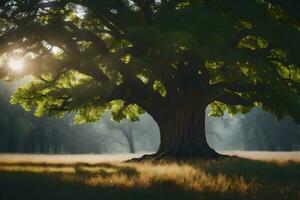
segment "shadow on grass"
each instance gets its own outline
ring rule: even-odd
[[[66,199],[64,200],[91,199],[103,199],[107,200],[122,199],[122,200],[129,199],[143,199],[147,200],[160,199],[202,199],[204,198],[203,194],[185,190],[176,186],[176,185],[170,182],[169,183],[163,182],[159,184],[155,184],[145,189],[139,188],[127,188],[116,186],[102,187],[104,186],[88,186],[76,183],[63,182],[42,174],[26,173],[6,173],[0,172],[0,200],[12,200],[16,199],[29,200],[40,199],[47,200]],[[222,199],[237,199],[235,194],[221,194],[219,195],[212,193],[210,194],[206,194],[205,197],[208,195],[212,197],[222,196]]]
[[[234,190],[222,190],[215,191],[211,188],[206,188],[200,191],[185,188],[177,184],[176,180],[164,178],[162,173],[162,179],[148,179],[152,182],[146,187],[142,187],[135,185],[126,187],[117,184],[105,185],[89,185],[76,181],[66,181],[57,177],[65,173],[57,172],[42,173],[7,171],[0,171],[0,200],[12,200],[16,199],[29,200],[39,199],[48,200],[65,199],[63,200],[92,199],[103,199],[108,200],[113,199],[144,199],[182,199],[186,200],[193,199],[220,199],[224,200],[253,199],[270,199],[275,200],[284,199],[293,200],[300,199],[300,163],[290,162],[283,163],[256,161],[238,158],[227,158],[222,160],[210,161],[196,161],[181,163],[184,165],[188,165],[197,170],[201,173],[205,173],[214,177],[221,175],[228,177],[240,177],[248,183],[255,182],[255,186],[251,190],[244,193]],[[102,163],[90,165],[85,163],[65,164],[45,164],[22,163],[8,164],[2,163],[1,166],[44,167],[71,167],[75,170],[75,174],[71,175],[84,179],[99,176],[109,180],[114,176],[129,180],[141,178],[142,174],[139,168],[143,164],[134,165],[130,165]],[[195,177],[191,177],[190,182],[196,182]],[[155,169],[155,165],[151,165],[150,170]],[[163,164],[168,170],[169,165],[165,163]],[[178,165],[181,171],[183,166]],[[119,182],[119,179],[113,181]]]
[[[220,160],[203,162],[190,162],[194,167],[199,168],[203,170],[212,175],[222,174],[230,177],[235,176],[239,176],[244,178],[245,180],[250,181],[254,179],[259,182],[264,184],[269,183],[277,183],[281,184],[288,183],[295,183],[300,184],[300,163],[295,162],[291,161],[287,162],[270,162],[254,160],[235,157]]]

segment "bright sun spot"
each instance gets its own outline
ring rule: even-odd
[[[9,68],[13,70],[13,71],[20,72],[23,70],[24,66],[23,60],[21,59],[20,59],[13,58],[9,60],[8,64]]]
[[[57,47],[53,46],[52,48],[51,46],[51,53],[55,55],[59,55],[63,53],[62,49],[61,49]]]

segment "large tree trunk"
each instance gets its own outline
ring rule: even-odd
[[[221,156],[208,146],[206,138],[205,129],[205,118],[206,114],[205,112],[206,106],[196,106],[191,102],[185,102],[183,103],[174,103],[167,108],[162,117],[157,120],[158,125],[160,129],[161,141],[158,151],[155,155],[156,159],[168,157],[175,159],[208,158],[216,158]]]

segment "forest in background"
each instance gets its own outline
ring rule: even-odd
[[[121,123],[112,122],[109,118],[109,114],[105,115],[101,122],[91,124],[75,125],[73,121],[74,114],[70,113],[62,118],[46,117],[36,118],[32,112],[26,112],[19,106],[9,105],[9,98],[17,83],[7,86],[1,82],[0,89],[0,152],[37,153],[109,153],[120,152],[155,151],[159,143],[158,138],[158,131],[154,125],[148,122],[151,120],[149,116],[142,116],[140,122],[130,123],[124,119]],[[128,148],[134,139],[134,143],[132,149]]]
[[[34,116],[32,112],[26,112],[19,106],[14,106],[9,104],[9,98],[17,83],[6,85],[1,82],[0,89],[0,152],[31,153],[69,153],[73,154],[78,153],[132,153],[146,151],[156,151],[159,145],[159,129],[153,119],[147,114],[142,115],[140,121],[134,122],[123,120],[119,123],[111,121],[109,114],[106,114],[101,121],[94,124],[74,125],[72,112],[61,119],[46,117],[38,118]],[[214,148],[218,150],[252,150],[283,151],[300,150],[300,127],[294,123],[291,119],[287,118],[278,121],[270,114],[254,108],[251,112],[243,116],[239,115],[233,117],[227,114],[222,117],[206,117],[206,127],[208,143]]]

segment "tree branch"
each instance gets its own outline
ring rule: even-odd
[[[155,1],[156,0],[133,0],[134,3],[135,1],[136,5],[138,5],[141,10],[144,20],[146,25],[148,26],[152,25],[153,21],[153,12],[151,7]]]

